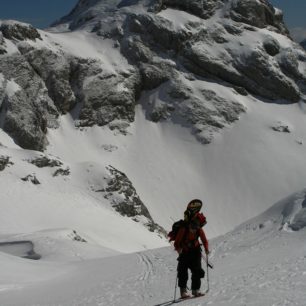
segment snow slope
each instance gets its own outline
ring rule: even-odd
[[[138,109],[135,122],[130,129],[130,134],[126,136],[116,135],[106,129],[95,128],[77,132],[65,122],[62,129],[50,132],[48,152],[65,160],[71,160],[75,162],[93,161],[113,165],[126,173],[132,181],[141,198],[147,206],[156,222],[169,229],[173,219],[180,218],[187,202],[193,198],[202,198],[205,204],[205,210],[211,220],[208,230],[211,237],[224,233],[243,221],[256,215],[268,208],[273,203],[295,190],[303,189],[306,176],[306,166],[304,158],[306,149],[303,143],[306,133],[305,115],[297,105],[282,105],[268,104],[255,100],[251,102],[241,99],[248,111],[234,126],[224,131],[211,145],[203,146],[192,137],[187,129],[166,122],[157,124],[145,120],[142,109]],[[291,133],[276,132],[271,128],[279,122],[290,126]],[[111,153],[100,148],[107,144],[118,148]],[[75,152],[75,143],[83,143],[82,151]],[[233,94],[229,89],[226,93],[229,97]],[[223,90],[216,84],[217,90]]]
[[[243,224],[233,231],[212,241],[211,246],[211,259],[214,264],[214,269],[209,271],[210,291],[205,298],[187,301],[183,305],[220,305],[236,306],[249,305],[253,306],[270,305],[305,305],[306,257],[306,246],[305,242],[306,226],[305,208],[306,189],[281,201],[261,215]],[[25,305],[76,305],[82,306],[105,305],[155,305],[172,300],[175,286],[176,255],[172,248],[162,248],[149,251],[100,259],[90,259],[90,250],[86,257],[71,261],[66,250],[67,259],[54,255],[55,261],[46,260],[43,256],[40,261],[32,261],[0,253],[1,261],[4,265],[0,277],[0,293],[1,305]],[[288,226],[293,226],[295,217],[302,212],[304,227],[297,231],[288,230]],[[207,288],[206,278],[202,283],[202,291]],[[61,248],[59,243],[57,249],[59,255]],[[76,249],[80,243],[75,242]]]
[[[204,146],[197,142],[181,121],[165,121],[157,123],[146,120],[148,104],[163,104],[162,90],[144,91],[136,108],[136,119],[130,126],[126,135],[101,127],[76,129],[70,115],[61,116],[58,129],[49,129],[47,136],[49,143],[45,153],[60,159],[71,172],[71,176],[53,178],[51,169],[39,169],[25,161],[40,153],[20,150],[0,129],[0,154],[11,157],[13,164],[1,173],[0,182],[2,193],[0,228],[4,235],[25,234],[56,229],[75,230],[100,246],[118,252],[138,251],[148,248],[165,246],[165,240],[143,229],[141,225],[120,216],[110,207],[110,203],[103,196],[95,191],[105,187],[106,166],[111,165],[124,172],[132,182],[140,197],[156,222],[168,230],[174,220],[181,218],[186,205],[192,198],[201,198],[205,204],[205,212],[210,220],[207,230],[210,238],[225,233],[238,224],[264,211],[273,203],[291,193],[304,187],[306,176],[305,149],[306,122],[303,103],[290,105],[264,103],[252,96],[241,96],[233,89],[217,82],[211,82],[200,79],[188,79],[182,76],[184,83],[209,108],[214,106],[200,94],[201,90],[211,90],[227,101],[237,101],[246,107],[246,114],[242,114],[239,121],[221,131],[210,145]],[[83,24],[76,25],[77,31],[62,33],[38,31],[44,40],[25,42],[38,48],[48,48],[56,52],[83,58],[98,59],[107,72],[132,69],[113,41],[83,30],[92,28],[94,20],[85,19]],[[264,40],[267,35],[272,36],[285,47],[293,47],[290,39],[267,29],[259,29],[255,31],[244,31],[236,37],[224,32],[225,43],[237,58],[253,51],[253,47]],[[119,1],[82,1],[66,22],[73,22],[75,15],[83,14],[83,7],[92,12],[94,17],[109,15],[109,24],[112,20],[121,21],[121,14],[114,16],[105,7],[117,5]],[[175,29],[186,27],[189,21],[198,22],[198,17],[172,9],[160,11],[159,16],[172,21]],[[224,44],[209,45],[203,43],[203,49],[208,48],[212,54],[223,54]],[[36,186],[19,180],[34,172],[41,184]],[[20,89],[11,80],[4,89],[8,97]],[[225,11],[226,7],[210,19],[200,21],[211,27]],[[135,1],[127,1],[122,4],[133,5],[123,10],[144,10]],[[120,82],[118,92],[125,92],[124,86]],[[129,242],[121,236],[128,238],[131,234],[136,238]],[[209,128],[201,133],[213,133]],[[0,84],[5,81],[0,73]],[[306,72],[301,64],[300,73]],[[287,128],[290,133],[281,131]]]
[[[222,234],[239,224],[267,209],[273,203],[295,190],[303,189],[306,180],[305,147],[304,143],[306,133],[305,114],[298,105],[283,105],[269,104],[256,100],[241,99],[248,110],[234,126],[225,130],[212,144],[206,146],[200,145],[184,127],[167,123],[153,123],[146,120],[142,108],[138,107],[136,119],[126,136],[106,128],[96,127],[79,130],[75,129],[69,116],[62,117],[60,129],[48,131],[49,146],[45,154],[59,158],[71,171],[71,176],[52,178],[53,169],[40,169],[26,161],[40,154],[36,152],[20,150],[2,131],[0,153],[9,156],[14,164],[4,170],[1,174],[0,182],[2,194],[1,232],[6,234],[25,233],[55,228],[70,228],[89,236],[103,246],[122,252],[135,251],[143,248],[165,245],[163,240],[139,229],[139,225],[131,220],[124,219],[112,210],[108,202],[98,193],[91,191],[101,189],[106,166],[111,165],[126,173],[133,183],[140,197],[148,208],[155,222],[169,229],[173,221],[181,217],[187,202],[193,198],[201,198],[204,202],[204,210],[209,219],[207,231],[210,237]],[[135,227],[135,237],[143,237],[134,245],[136,238],[133,242],[122,245],[121,235],[130,231]],[[19,179],[34,172],[42,185],[35,186]],[[272,129],[281,125],[288,126],[291,133],[280,132]],[[116,230],[108,224],[118,224]],[[228,89],[226,94],[230,95],[235,94]]]

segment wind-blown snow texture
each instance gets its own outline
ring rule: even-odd
[[[209,238],[223,235],[242,223],[236,230],[214,240],[211,247],[215,270],[210,272],[211,292],[202,301],[214,305],[303,305],[305,298],[306,263],[305,236],[306,215],[305,192],[293,193],[306,187],[306,153],[305,88],[306,52],[290,39],[280,12],[265,1],[236,0],[222,1],[175,0],[155,1],[96,1],[80,1],[72,12],[46,31],[39,31],[25,24],[12,21],[0,21],[0,188],[1,192],[0,237],[0,256],[4,268],[0,276],[0,305],[155,305],[171,299],[174,293],[176,254],[168,245],[164,235],[174,221],[181,218],[187,203],[193,198],[202,198],[208,223],[205,229]],[[198,305],[201,301],[187,301],[186,305]]]

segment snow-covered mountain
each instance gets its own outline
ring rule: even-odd
[[[98,220],[110,219],[105,209],[121,221],[120,214],[130,218],[133,226],[143,224],[150,230],[162,235],[163,231],[158,224],[168,229],[174,218],[179,218],[187,202],[194,197],[202,198],[211,221],[209,230],[212,235],[218,235],[269,207],[274,202],[295,190],[303,188],[306,176],[304,159],[305,149],[303,142],[305,136],[304,109],[305,52],[289,38],[279,10],[274,8],[266,1],[190,1],[187,6],[186,1],[80,1],[70,14],[59,21],[47,31],[39,31],[28,25],[12,21],[1,21],[1,47],[0,76],[2,164],[1,185],[10,187],[4,194],[5,200],[2,205],[8,217],[2,224],[3,233],[25,232],[55,228],[74,228],[98,237],[107,232]],[[94,210],[85,218],[81,207],[98,207],[100,214]],[[103,237],[103,246],[122,251],[127,249],[106,242]],[[12,226],[10,218],[17,215],[21,218]],[[118,232],[128,232],[123,225]],[[146,247],[150,244],[142,242],[138,244]],[[38,165],[40,158],[45,164]],[[95,224],[92,214],[98,219]],[[65,214],[59,207],[67,209]]]
[[[89,278],[88,293],[72,302],[70,293],[84,284],[75,269],[95,271],[97,264],[104,268],[111,263],[118,264],[117,274],[126,279],[131,268],[143,274],[131,275],[131,280],[147,280],[146,287],[151,280],[159,280],[152,267],[152,262],[161,264],[158,269],[170,267],[169,250],[144,253],[102,260],[98,258],[167,246],[164,234],[175,220],[181,218],[186,205],[192,198],[202,198],[208,222],[206,229],[209,238],[223,234],[268,209],[272,204],[305,187],[306,176],[305,147],[306,136],[305,103],[306,53],[299,45],[291,40],[282,19],[282,13],[264,0],[188,0],[122,0],[80,0],[73,11],[44,32],[17,21],[0,21],[0,180],[1,200],[0,231],[3,250],[22,256],[41,257],[41,263],[31,263],[0,253],[7,266],[0,288],[7,303],[20,304],[26,294],[28,305],[40,303],[43,294],[36,299],[27,289],[12,297],[11,293],[32,282],[39,294],[48,290],[45,284],[38,291],[36,282],[44,279],[53,287],[55,280],[67,281],[76,276],[71,288],[59,295],[59,303],[78,305],[120,305],[126,294],[107,297],[104,304],[96,290],[90,300],[93,283],[107,281],[111,284],[111,270],[99,278]],[[305,222],[304,206],[289,212],[281,223],[281,243],[298,246],[303,237]],[[243,235],[229,234],[214,244],[214,256],[223,268],[223,254],[228,246],[224,240],[248,242],[252,230]],[[273,222],[261,221],[254,233],[258,238]],[[227,287],[225,294],[216,291],[212,301],[221,305],[231,287]],[[148,305],[150,299],[145,294],[128,305]],[[16,265],[23,271],[19,283],[11,268]],[[86,259],[83,268],[66,262]],[[237,263],[251,253],[252,248],[236,257]],[[127,269],[119,270],[129,259],[134,263]],[[302,229],[295,233],[283,232],[287,221],[289,230]],[[32,268],[36,271],[29,282],[25,279]],[[140,262],[148,268],[143,271],[136,270]],[[224,284],[221,271],[216,286]],[[227,267],[227,281],[234,271]],[[238,305],[239,295],[234,297],[232,305]],[[260,259],[274,254],[268,250]],[[57,303],[50,298],[45,304]],[[273,227],[273,237],[279,232]],[[244,266],[253,267],[249,260]],[[241,306],[246,297],[242,293]],[[277,217],[281,209],[277,206]],[[163,281],[170,282],[170,276]],[[272,245],[279,240],[271,240]],[[259,280],[253,283],[260,286]]]
[[[305,104],[306,52],[290,39],[280,11],[264,0],[80,0],[72,12],[44,31],[16,21],[0,21],[0,257],[3,264],[0,279],[0,305],[155,305],[172,299],[175,284],[176,254],[168,245],[164,235],[174,221],[181,218],[187,203],[193,198],[202,198],[208,223],[205,229],[209,238],[222,235],[211,241],[211,258],[216,268],[210,271],[210,292],[205,298],[208,305],[303,305],[305,298],[305,232],[306,228],[305,185],[306,178],[305,145],[306,138]],[[198,305],[198,301],[188,301],[185,305]]]
[[[124,133],[125,129],[135,119],[135,106],[146,93],[151,97],[156,91],[160,98],[146,98],[147,103],[142,102],[147,118],[155,122],[166,120],[188,127],[201,143],[209,143],[216,132],[238,119],[246,109],[239,99],[241,95],[253,95],[274,101],[283,100],[292,104],[304,99],[305,63],[305,52],[287,36],[288,32],[283,24],[281,13],[265,1],[242,0],[238,1],[204,1],[193,0],[187,5],[182,1],[111,1],[80,1],[74,10],[51,30],[55,33],[38,31],[26,25],[4,21],[1,25],[1,48],[2,97],[10,89],[8,100],[2,103],[3,128],[23,147],[29,149],[43,150],[49,141],[46,136],[47,128],[58,128],[60,115],[72,112],[76,126],[107,125]],[[211,87],[211,82],[231,91],[231,96]],[[18,111],[22,107],[30,111],[25,115]],[[69,28],[74,32],[59,32]]]

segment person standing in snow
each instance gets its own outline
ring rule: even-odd
[[[191,287],[193,296],[199,296],[204,295],[200,292],[201,282],[201,278],[204,278],[205,272],[202,268],[201,262],[202,252],[199,238],[200,238],[205,250],[207,256],[209,253],[209,245],[204,231],[202,228],[206,223],[206,219],[204,215],[199,212],[202,206],[201,200],[195,199],[188,204],[187,209],[184,214],[184,225],[179,229],[174,242],[174,246],[179,255],[178,260],[178,265],[177,269],[178,275],[178,285],[180,288],[181,298],[187,298],[191,296],[187,293],[188,270],[189,268],[191,271]]]

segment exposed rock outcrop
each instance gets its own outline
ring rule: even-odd
[[[4,76],[4,80],[2,86],[5,93],[1,105],[1,112],[5,118],[3,129],[14,138],[17,143],[22,147],[28,149],[43,150],[47,142],[45,135],[48,127],[57,127],[56,119],[59,114],[53,102],[48,95],[48,91],[44,83],[23,56],[19,54],[2,57],[0,63],[0,70]]]
[[[274,131],[279,132],[287,133],[291,133],[291,130],[289,126],[288,125],[281,122],[277,122],[277,124],[276,124],[271,127]]]
[[[0,171],[3,171],[7,166],[12,165],[13,165],[13,162],[10,161],[10,157],[8,156],[6,156],[0,155]]]
[[[183,0],[160,0],[157,5],[154,6],[163,9],[168,8],[166,7],[179,9],[185,11],[189,13],[197,16],[201,18],[206,19],[210,18],[214,14],[217,9],[222,7],[224,0],[204,0],[206,1],[191,0],[187,1]]]
[[[48,95],[52,100],[57,109],[60,113],[64,114],[71,110],[76,105],[76,99],[70,83],[70,76],[71,72],[69,58],[66,58],[64,54],[54,52],[48,49],[36,49],[26,44],[19,46],[19,49],[31,67],[43,81],[48,91]]]
[[[59,167],[63,165],[64,164],[60,161],[55,159],[48,158],[47,156],[42,156],[40,157],[39,157],[30,161],[33,164],[40,168],[47,167]]]
[[[7,22],[3,21],[5,22],[0,22],[0,30],[5,38],[9,39],[13,39],[21,41],[28,39],[35,41],[36,39],[40,39],[41,41],[41,36],[39,33],[33,26],[26,24],[14,22]]]
[[[189,0],[147,0],[131,1],[95,0],[85,1],[81,0],[72,12],[58,22],[74,30],[81,29],[96,37],[97,45],[110,40],[112,47],[106,52],[118,52],[117,58],[128,63],[124,69],[113,64],[111,69],[99,58],[93,56],[80,58],[31,27],[24,24],[10,22],[0,24],[0,81],[0,106],[1,116],[4,120],[3,129],[13,137],[18,145],[28,149],[43,150],[47,144],[46,129],[58,127],[58,116],[71,112],[77,127],[107,125],[112,129],[124,134],[135,116],[135,106],[142,95],[155,90],[155,97],[149,101],[141,100],[146,110],[147,118],[154,121],[170,120],[188,127],[201,142],[208,143],[213,139],[213,134],[237,119],[245,110],[239,101],[239,96],[226,97],[208,85],[211,81],[227,88],[234,88],[236,93],[245,96],[250,94],[264,100],[281,100],[285,103],[296,103],[306,95],[305,76],[300,63],[306,61],[306,56],[289,37],[280,10],[276,9],[266,0]],[[17,49],[8,54],[7,41]],[[217,21],[211,22],[212,17]]]
[[[69,176],[70,174],[70,168],[68,167],[64,169],[62,168],[57,169],[53,174],[53,177],[62,176]]]
[[[7,53],[5,46],[5,42],[4,39],[2,32],[0,32],[0,55],[2,55],[6,53]]]
[[[289,34],[289,32],[284,24],[282,20],[283,16],[281,11],[276,9],[270,4],[268,0],[260,0],[256,1],[252,0],[236,0],[232,2],[232,8],[230,12],[230,17],[235,21],[244,23],[260,28],[271,26],[276,29],[281,33],[287,35]]]
[[[163,235],[167,234],[164,229],[154,222],[148,210],[144,204],[139,197],[132,183],[124,173],[111,166],[107,168],[110,173],[110,177],[108,180],[106,188],[101,190],[97,190],[97,192],[102,192],[105,198],[109,200],[111,204],[121,215],[126,216],[131,218],[137,222],[143,222],[147,228],[151,231],[155,231]]]
[[[266,51],[270,56],[274,56],[277,55],[280,51],[280,45],[277,40],[270,36],[267,36],[263,42],[263,46]]]
[[[20,179],[26,182],[28,182],[28,181],[35,185],[37,185],[41,184],[39,180],[37,178],[35,174],[32,174],[28,175]]]

